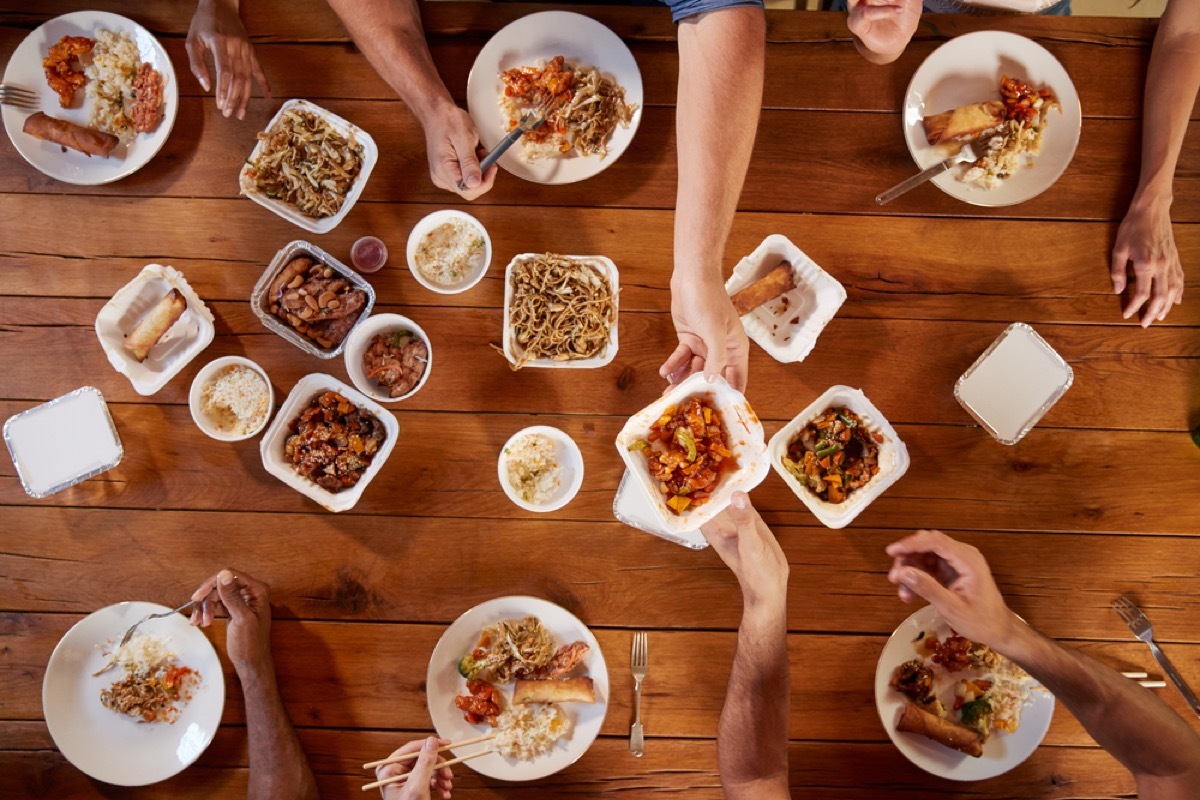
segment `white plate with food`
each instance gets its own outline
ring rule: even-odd
[[[349,334],[344,351],[344,359],[347,371],[354,385],[371,399],[385,403],[398,402],[412,396],[423,387],[431,372],[433,363],[432,347],[428,335],[416,322],[400,314],[383,313],[369,317],[357,325]]]
[[[37,112],[6,105],[0,108],[5,129],[16,150],[36,169],[55,179],[78,185],[105,184],[128,176],[150,161],[169,137],[178,108],[178,88],[173,68],[165,49],[142,25],[117,14],[99,11],[76,11],[49,20],[30,33],[12,54],[3,77],[3,84],[34,91],[40,104]],[[56,67],[55,83],[62,91],[52,89],[42,62],[52,58]],[[140,102],[134,93],[141,93],[145,99]]]
[[[563,431],[551,426],[531,426],[517,432],[503,445],[498,461],[498,476],[504,492],[513,503],[526,510],[537,512],[550,512],[561,508],[570,502],[581,488],[584,475],[584,463],[580,449],[573,439]]]
[[[847,526],[875,499],[905,474],[910,463],[906,446],[889,422],[861,390],[836,384],[825,392],[773,436],[768,445],[770,464],[793,492],[825,526],[836,529]]]
[[[484,226],[474,216],[452,209],[434,211],[420,220],[413,228],[407,242],[406,258],[411,274],[423,287],[440,294],[456,294],[467,291],[479,283],[488,269],[492,256],[492,242]]]
[[[274,406],[274,390],[264,369],[252,360],[237,356],[227,356],[213,360],[200,369],[193,381],[189,393],[189,409],[194,422],[207,436],[222,441],[241,441],[255,436],[266,426]]]
[[[616,161],[630,144],[640,122],[643,102],[642,80],[635,58],[621,39],[604,25],[581,14],[564,11],[544,11],[519,18],[496,33],[481,50],[468,77],[467,95],[468,107],[483,146],[490,150],[509,133],[524,113],[553,97],[552,112],[540,128],[524,136],[501,157],[498,163],[515,176],[537,183],[566,184],[592,177]]]
[[[360,197],[378,158],[378,148],[372,137],[359,127],[328,110],[306,100],[292,99],[284,103],[263,132],[258,134],[257,143],[239,173],[240,192],[255,202],[304,229],[319,234],[327,233],[339,225]],[[321,159],[306,158],[316,144],[324,155]],[[319,182],[321,191],[313,189]]]
[[[611,363],[618,350],[619,275],[616,265],[607,257],[526,253],[515,256],[506,269],[502,345],[503,353],[514,369],[528,368],[598,368]]]
[[[1081,112],[1078,94],[1064,67],[1048,50],[1030,39],[1010,32],[980,31],[956,37],[936,49],[915,72],[904,98],[902,123],[905,140],[918,169],[923,170],[957,153],[964,141],[976,141],[977,155],[988,153],[972,173],[972,164],[959,164],[931,181],[950,196],[974,205],[994,207],[1017,204],[1037,196],[1054,184],[1070,164],[1080,138]],[[1002,95],[1001,82],[1006,77],[1027,84],[1028,92],[1022,91],[1011,103]],[[1031,113],[1019,111],[1020,100],[1037,95],[1044,88],[1049,96],[1030,102],[1038,107]]]
[[[426,691],[430,715],[439,736],[457,743],[495,734],[490,740],[453,749],[456,757],[492,750],[464,762],[482,775],[509,781],[530,781],[559,772],[582,757],[599,733],[607,711],[609,684],[605,659],[594,636],[577,617],[555,604],[535,597],[511,596],[490,600],[464,613],[445,631],[433,652],[427,674]]]
[[[114,657],[111,652],[129,627],[147,615],[170,611],[168,607],[146,602],[123,602],[94,612],[73,626],[57,644],[45,671],[42,694],[44,716],[55,745],[72,764],[91,777],[114,785],[135,786],[160,782],[184,770],[204,752],[218,729],[224,706],[224,676],[216,652],[204,633],[178,614],[144,624],[118,655],[118,664],[96,676]]]
[[[912,763],[933,774],[950,780],[973,781],[995,777],[1020,765],[1036,750],[1049,728],[1055,705],[1054,697],[1012,662],[983,645],[958,637],[930,605],[912,614],[890,637],[879,659],[875,681],[876,705],[882,722],[893,743]]]

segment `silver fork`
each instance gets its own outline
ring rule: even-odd
[[[1113,603],[1112,607],[1133,633],[1135,637],[1149,646],[1153,655],[1169,679],[1195,713],[1200,717],[1200,702],[1187,685],[1167,657],[1154,640],[1152,624],[1143,612],[1126,597],[1122,596]]]
[[[552,97],[543,102],[539,107],[524,114],[514,128],[484,156],[480,163],[481,176],[525,133],[536,129],[542,125],[547,117],[560,100],[556,97]],[[461,192],[467,188],[464,181],[459,181],[458,188]]]
[[[170,611],[148,615],[132,625],[125,633],[117,647],[112,651],[115,655],[131,638],[136,629],[145,622],[152,620],[171,616],[171,615],[185,611],[195,605],[196,601],[192,600],[177,608]],[[109,670],[117,663],[115,659],[112,659],[103,667],[92,675],[97,676]]]
[[[909,178],[892,188],[877,195],[875,199],[878,205],[883,205],[891,201],[948,170],[957,164],[979,160],[971,143],[963,144],[959,153],[944,160],[914,176]]]
[[[0,104],[31,110],[40,109],[40,100],[38,95],[33,91],[12,85],[6,84],[0,84]]]
[[[641,686],[648,673],[648,641],[646,632],[642,631],[634,633],[632,645],[631,660],[631,672],[635,682],[635,714],[630,736],[630,751],[636,757],[641,757],[644,752],[644,744],[643,729],[640,720]]]

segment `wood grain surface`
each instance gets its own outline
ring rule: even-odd
[[[41,682],[54,644],[85,614],[121,600],[177,601],[225,565],[261,577],[273,587],[273,642],[284,700],[326,797],[358,797],[362,764],[431,729],[423,686],[430,653],[447,625],[475,604],[510,593],[543,596],[575,613],[593,629],[610,664],[611,701],[601,737],[581,761],[530,789],[457,772],[456,798],[720,796],[714,740],[740,614],[738,584],[712,551],[691,552],[615,522],[611,505],[624,468],[612,440],[627,418],[662,392],[657,369],[674,344],[668,287],[674,195],[675,30],[665,9],[570,6],[605,23],[628,43],[642,71],[647,107],[633,147],[599,177],[570,187],[536,186],[501,175],[495,190],[468,207],[429,184],[420,126],[363,59],[325,3],[254,0],[242,12],[276,99],[254,98],[245,122],[223,119],[189,72],[183,44],[194,5],[173,0],[101,0],[92,7],[130,15],[160,37],[177,71],[181,98],[175,127],[165,149],[139,173],[108,187],[70,187],[39,174],[5,143],[0,155],[0,419],[87,384],[104,393],[126,450],[118,468],[42,501],[25,496],[9,459],[0,464],[0,797],[242,798],[248,767],[242,693],[225,656],[223,621],[208,632],[224,663],[229,698],[217,738],[193,768],[160,785],[121,791],[90,780],[59,755],[42,719]],[[907,52],[893,65],[872,68],[857,55],[841,14],[769,12],[765,112],[724,261],[728,271],[771,233],[784,233],[847,288],[847,301],[803,364],[780,364],[752,345],[749,398],[770,436],[833,383],[861,387],[907,442],[913,467],[846,530],[824,529],[774,472],[752,493],[789,560],[790,760],[794,796],[850,800],[950,798],[1126,798],[1135,792],[1131,777],[1060,707],[1044,743],[1022,766],[994,780],[964,786],[925,775],[892,747],[874,709],[873,674],[886,637],[911,613],[886,580],[885,545],[919,527],[939,527],[984,550],[1012,607],[1039,629],[1119,669],[1159,672],[1108,606],[1121,593],[1143,604],[1184,677],[1200,685],[1200,571],[1194,553],[1200,526],[1200,453],[1186,434],[1200,419],[1200,108],[1179,162],[1171,217],[1187,278],[1184,304],[1149,331],[1123,319],[1108,280],[1109,250],[1137,178],[1142,86],[1155,26],[1147,20],[925,16]],[[230,445],[205,438],[188,415],[187,391],[200,366],[219,355],[244,355],[264,366],[280,402],[303,375],[323,371],[346,380],[344,361],[309,358],[261,325],[247,299],[276,250],[306,234],[238,195],[236,175],[258,132],[287,97],[309,97],[371,131],[384,155],[347,222],[315,243],[344,260],[354,239],[369,232],[389,243],[392,263],[372,277],[380,310],[410,315],[432,336],[436,367],[423,390],[394,408],[402,432],[395,452],[353,511],[333,516],[263,471],[257,439]],[[872,197],[912,172],[898,113],[912,71],[948,37],[991,27],[1029,35],[1059,58],[1075,81],[1084,114],[1079,150],[1066,174],[1040,198],[1002,210],[964,206],[929,185],[880,210]],[[489,345],[501,337],[504,267],[515,254],[534,251],[606,254],[621,270],[620,353],[605,370],[512,372]],[[148,262],[178,267],[216,316],[215,342],[154,397],[142,397],[108,364],[92,330],[97,310]],[[1009,323],[1030,322],[1072,365],[1075,384],[1027,438],[1012,448],[994,442],[953,399],[953,382]],[[584,490],[562,511],[542,516],[514,508],[499,488],[494,461],[505,439],[527,424],[555,424],[576,438],[587,464]],[[434,295],[415,283],[400,255],[413,224],[441,207],[467,208],[489,229],[495,254],[484,281],[464,295]],[[436,64],[459,103],[474,56],[499,27],[547,5],[431,2],[422,9]],[[633,687],[625,656],[636,629],[650,630],[651,669],[644,700],[646,758],[627,753]],[[0,1],[0,60],[36,26],[77,3]],[[1156,693],[1195,725],[1175,691]]]

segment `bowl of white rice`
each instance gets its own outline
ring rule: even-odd
[[[274,392],[266,373],[259,365],[248,359],[236,356],[217,358],[201,369],[192,382],[189,394],[189,407],[193,420],[206,435],[221,441],[241,441],[255,436],[264,429],[274,408]]]
[[[531,426],[515,433],[505,444],[498,459],[498,475],[502,488],[513,503],[526,510],[536,512],[550,512],[561,508],[572,500],[581,487],[584,471],[582,454],[573,439],[560,429],[550,426]]]
[[[486,229],[476,218],[463,212],[447,209],[431,213],[417,223],[410,234],[407,245],[407,263],[414,278],[425,288],[440,294],[455,294],[467,291],[478,283],[486,273],[492,257],[492,244]]]

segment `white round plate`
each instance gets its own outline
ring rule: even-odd
[[[148,614],[170,611],[167,607],[148,602],[124,602],[96,611],[73,626],[58,643],[47,666],[43,684],[43,713],[51,736],[61,753],[80,770],[99,781],[125,786],[147,785],[168,779],[192,764],[208,747],[219,725],[224,705],[224,677],[215,650],[205,635],[179,614],[147,623],[138,631],[169,638],[169,646],[178,656],[179,663],[200,672],[201,680],[192,699],[181,707],[181,714],[174,723],[143,723],[102,706],[100,692],[117,679],[116,670],[93,676],[105,663],[100,645],[110,640],[115,644],[129,627]]]
[[[577,444],[566,432],[552,426],[530,426],[515,433],[502,447],[497,463],[498,477],[505,493],[513,503],[526,510],[537,512],[548,512],[560,509],[573,499],[581,487],[584,475],[584,460]],[[542,434],[552,441],[555,447],[555,454],[561,470],[559,487],[546,503],[539,505],[527,501],[518,495],[508,479],[508,449],[524,436]]]
[[[917,657],[913,642],[922,634],[936,633],[943,640],[952,634],[950,627],[943,621],[932,606],[925,606],[913,614],[895,631],[886,644],[878,662],[875,683],[876,706],[885,729],[894,744],[912,763],[930,773],[950,780],[973,781],[991,778],[1007,772],[1021,764],[1037,749],[1049,728],[1055,705],[1054,697],[1046,691],[1034,690],[1022,713],[1018,730],[1013,735],[994,730],[984,747],[983,757],[975,758],[946,747],[922,736],[896,731],[896,723],[906,701],[904,695],[890,688],[889,683],[896,666]],[[935,688],[940,689],[958,680],[937,667]],[[945,703],[945,692],[938,692]]]
[[[508,596],[485,602],[464,613],[444,633],[433,652],[427,674],[427,701],[431,718],[440,737],[456,741],[476,738],[491,731],[486,725],[470,725],[454,704],[454,697],[466,693],[466,681],[458,672],[457,665],[462,656],[474,649],[484,627],[502,620],[536,616],[553,635],[558,646],[581,640],[590,646],[579,674],[593,678],[596,699],[595,704],[565,703],[560,705],[572,722],[572,730],[547,753],[527,761],[506,758],[494,753],[464,762],[478,773],[494,778],[511,781],[530,781],[556,773],[577,761],[589,748],[600,731],[607,709],[609,685],[606,663],[595,637],[579,619],[563,608],[540,598],[524,596]],[[454,750],[455,757],[487,748],[487,742]],[[512,685],[497,685],[507,705],[512,693]]]
[[[999,82],[1003,75],[1024,80],[1036,86],[1046,85],[1054,92],[1061,106],[1061,113],[1050,111],[1040,154],[996,189],[985,189],[957,180],[966,165],[956,166],[931,181],[946,193],[971,205],[994,207],[1014,205],[1036,197],[1055,183],[1071,162],[1080,137],[1081,113],[1078,94],[1066,70],[1051,53],[1031,39],[1009,32],[981,31],[958,36],[936,49],[915,72],[904,98],[902,121],[905,140],[918,169],[925,170],[952,154],[927,142],[922,117],[967,105],[999,99]]]
[[[15,148],[31,165],[52,178],[77,185],[97,185],[119,180],[138,170],[153,158],[170,135],[178,107],[178,87],[174,70],[166,52],[150,32],[135,22],[118,14],[98,11],[80,11],[66,14],[46,22],[30,33],[12,54],[3,77],[3,83],[36,91],[40,100],[40,110],[50,116],[88,127],[91,105],[85,89],[77,90],[72,108],[60,108],[58,96],[47,85],[42,65],[50,47],[64,36],[83,36],[94,38],[101,29],[129,35],[137,46],[141,60],[151,64],[163,77],[163,118],[155,132],[137,134],[130,144],[119,143],[107,158],[93,157],[25,134],[22,129],[26,118],[33,112],[5,105],[0,113],[6,131]]]
[[[419,221],[413,228],[408,238],[406,248],[406,262],[412,276],[419,284],[436,293],[449,295],[465,292],[479,283],[489,268],[492,257],[492,242],[486,229],[478,219],[467,213],[452,209],[445,209],[430,213]],[[481,232],[484,243],[484,259],[482,267],[473,270],[456,285],[440,285],[429,280],[422,275],[415,262],[417,251],[423,237],[437,227],[451,221],[460,221],[476,228]]]
[[[563,11],[546,11],[528,15],[509,24],[491,38],[478,55],[468,78],[467,97],[469,112],[476,125],[483,148],[490,150],[508,133],[507,120],[499,104],[503,86],[499,75],[507,69],[526,66],[561,55],[570,63],[598,68],[605,77],[614,80],[624,88],[626,102],[638,106],[628,127],[617,126],[609,143],[607,156],[580,157],[574,151],[566,157],[540,159],[526,165],[518,155],[519,145],[512,146],[497,162],[511,174],[532,182],[548,184],[566,184],[589,178],[601,172],[619,158],[631,142],[640,122],[644,103],[641,75],[633,55],[618,36],[602,24],[581,14]]]

